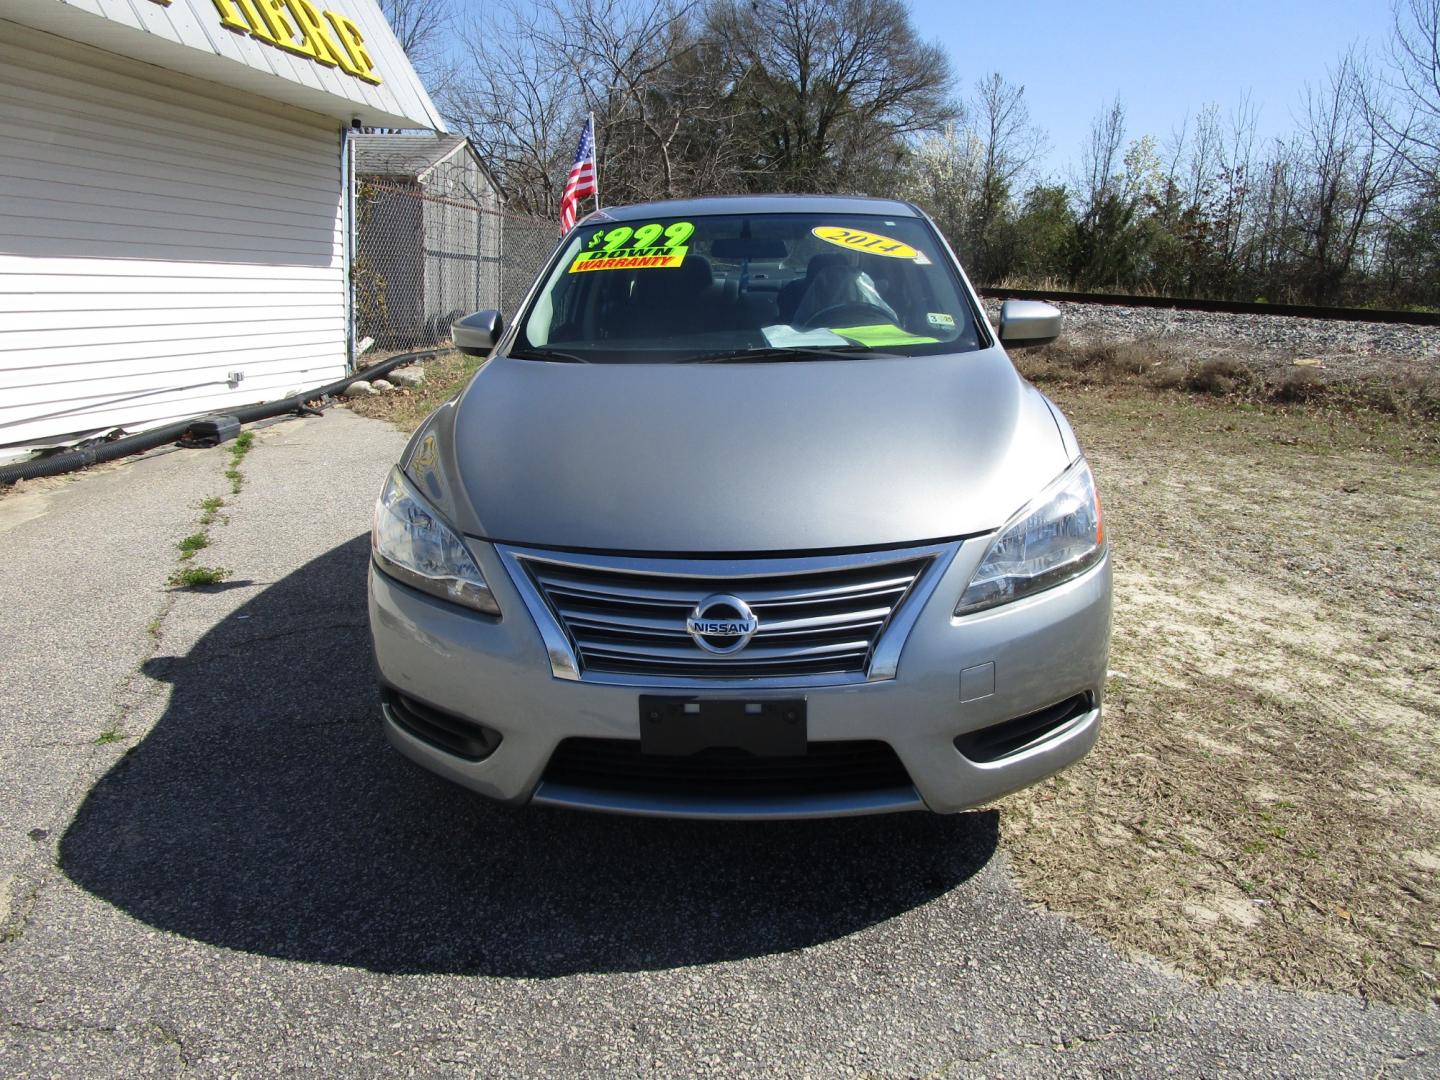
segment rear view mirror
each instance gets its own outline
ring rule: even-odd
[[[471,356],[486,356],[491,352],[504,330],[503,317],[498,310],[488,309],[467,316],[453,323],[451,329],[452,342],[461,353]]]
[[[783,241],[776,238],[720,238],[712,241],[710,251],[713,258],[735,261],[746,259],[765,260],[781,260],[787,256],[787,248]]]
[[[1012,346],[1036,346],[1055,341],[1061,333],[1062,316],[1059,310],[1047,303],[1029,300],[1008,300],[1002,304],[999,322],[999,337],[1002,344]]]

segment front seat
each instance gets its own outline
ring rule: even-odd
[[[626,314],[626,336],[636,336],[642,333],[670,336],[701,332],[711,328],[714,322],[716,301],[712,268],[708,260],[699,256],[686,256],[678,268],[636,270],[635,286]]]
[[[815,254],[809,259],[804,277],[788,283],[780,289],[777,298],[778,315],[782,323],[793,324],[793,317],[803,297],[823,271],[829,268],[843,266],[849,262],[843,254]]]

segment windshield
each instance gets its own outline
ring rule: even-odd
[[[841,353],[918,354],[974,350],[984,341],[953,267],[930,226],[923,219],[849,214],[735,214],[588,224],[574,231],[523,318],[512,352],[536,358],[635,363],[742,359],[811,359]]]

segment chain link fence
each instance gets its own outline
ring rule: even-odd
[[[420,183],[397,183],[363,179],[357,186],[354,215],[355,230],[351,282],[356,343],[373,342],[366,353],[407,351],[446,344],[453,321],[477,310],[495,308],[511,319],[559,237],[556,222],[501,212],[471,200],[428,193]]]

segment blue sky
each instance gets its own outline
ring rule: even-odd
[[[945,46],[963,88],[994,69],[1025,88],[1033,120],[1047,131],[1053,148],[1045,164],[1057,174],[1077,158],[1091,120],[1118,93],[1128,109],[1128,137],[1150,134],[1163,141],[1185,115],[1215,101],[1226,114],[1248,90],[1259,109],[1261,135],[1283,134],[1291,128],[1304,85],[1322,83],[1327,70],[1353,42],[1384,43],[1391,24],[1389,0],[1165,0],[1147,3],[1088,0],[977,3],[972,0],[911,0],[914,23],[922,37]]]

